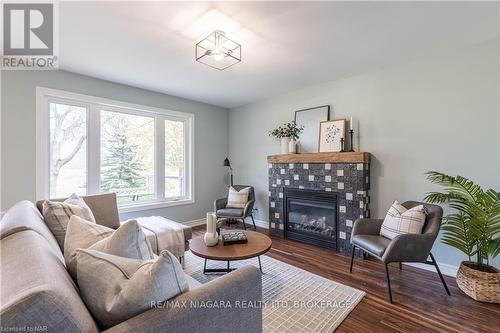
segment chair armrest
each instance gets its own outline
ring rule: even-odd
[[[360,218],[355,221],[353,225],[351,236],[351,238],[356,235],[379,235],[380,231],[383,221],[383,219]]]
[[[249,216],[252,212],[255,201],[253,200],[251,200],[247,202],[244,208],[243,217],[245,217]]]
[[[214,212],[217,212],[217,210],[225,208],[227,204],[227,198],[219,198],[221,199],[216,199],[214,202]]]
[[[427,260],[435,239],[435,235],[429,234],[403,234],[395,237],[388,246],[383,254],[382,259],[385,263],[394,262],[423,262]]]
[[[163,307],[153,308],[105,331],[107,333],[140,332],[147,333],[166,332],[173,333],[198,332],[203,329],[215,332],[262,332],[262,285],[260,272],[255,266],[245,266],[172,299]],[[209,307],[215,304],[220,306]]]

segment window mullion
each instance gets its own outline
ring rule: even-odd
[[[87,190],[88,194],[95,194],[100,192],[100,145],[100,110],[96,104],[91,104],[89,109],[88,126],[88,140],[87,159],[88,163],[87,172],[87,179],[88,183]]]
[[[161,200],[165,200],[165,119],[160,116],[156,116],[155,119],[155,190],[157,199]]]

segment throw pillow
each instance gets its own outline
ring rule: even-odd
[[[75,279],[78,265],[76,257],[77,249],[90,249],[118,256],[135,259],[149,260],[155,257],[154,253],[141,228],[136,220],[129,220],[125,222],[116,230],[86,221],[76,216],[72,216],[68,225],[64,247],[64,254],[65,260],[68,270]]]
[[[229,190],[226,208],[244,208],[246,204],[248,201],[248,197],[250,193],[250,187],[248,187],[244,188],[239,191],[238,191],[231,186]]]
[[[425,223],[426,213],[424,206],[422,205],[417,206],[410,209],[407,209],[397,201],[395,201],[389,210],[384,220],[380,231],[380,235],[391,239],[401,234],[420,234]]]
[[[43,202],[42,209],[44,220],[48,227],[55,237],[62,251],[64,248],[64,241],[68,223],[72,215],[75,215],[93,223],[96,222],[93,214],[91,210],[87,205],[82,198],[75,194],[73,194],[63,202],[58,202],[47,200]]]
[[[175,257],[168,251],[162,251],[157,259],[147,261],[120,257],[88,249],[79,249],[77,253],[78,267],[77,265],[78,276],[77,280],[81,295],[88,308],[101,327],[105,329],[120,323],[151,308],[151,303],[165,301],[189,290],[189,285],[181,266]]]

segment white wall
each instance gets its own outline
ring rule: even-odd
[[[268,136],[268,131],[277,125],[293,119],[295,110],[327,104],[332,105],[331,118],[347,118],[352,116],[360,120],[360,149],[373,154],[371,173],[372,188],[370,205],[373,217],[382,217],[393,200],[421,200],[429,190],[436,189],[426,181],[424,173],[429,170],[437,170],[454,175],[459,174],[470,178],[485,187],[500,188],[500,159],[498,155],[500,142],[499,103],[499,40],[476,46],[397,65],[307,88],[231,110],[229,117],[229,149],[237,183],[252,184],[256,187],[258,218],[264,220],[268,219],[268,180],[266,156],[279,153],[279,143]],[[434,251],[438,261],[457,266],[462,257],[457,251],[436,241]]]
[[[207,211],[213,210],[213,200],[224,195],[227,181],[227,170],[221,165],[228,152],[228,110],[210,105],[168,95],[149,91],[63,71],[3,71],[1,79],[1,153],[1,188],[2,210],[6,210],[16,202],[24,199],[35,200],[35,87],[40,86],[149,106],[191,113],[195,114],[195,204],[124,214],[123,219],[138,216],[161,215],[180,221],[189,221],[203,218]]]

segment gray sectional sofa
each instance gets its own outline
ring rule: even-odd
[[[36,206],[28,201],[23,201],[10,208],[0,223],[0,283],[0,330],[5,331],[89,332],[100,332],[99,328],[79,295],[78,287],[66,270],[63,255],[54,237],[45,224],[42,216]],[[190,290],[170,300],[181,306],[153,308],[105,331],[106,332],[262,332],[262,312],[260,308],[249,308],[227,307],[223,309],[203,306],[215,302],[235,304],[243,302],[258,302],[262,301],[261,274],[256,267],[246,266],[203,285],[189,277]],[[101,206],[103,215],[106,209]]]

